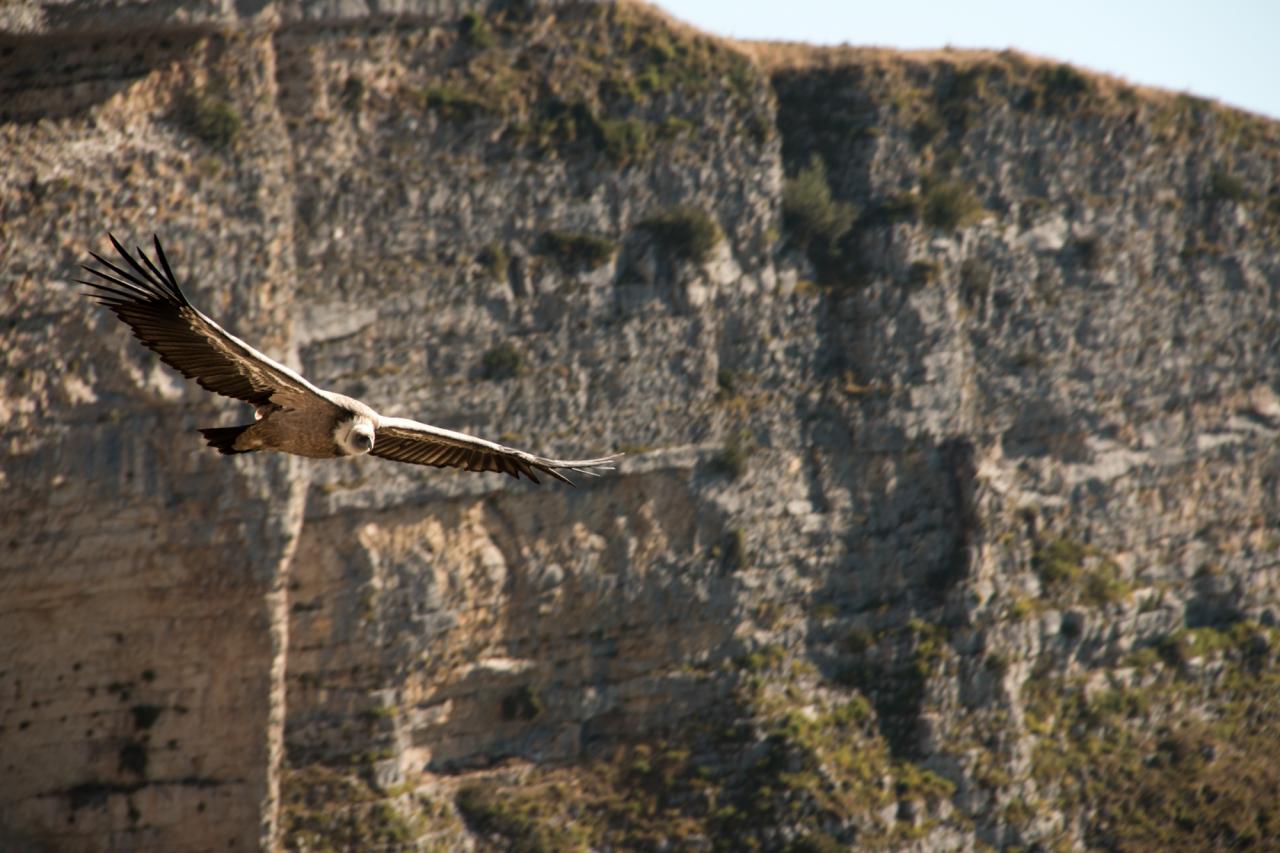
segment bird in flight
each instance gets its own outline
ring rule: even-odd
[[[539,482],[537,471],[571,484],[562,471],[596,474],[623,454],[574,461],[545,458],[466,434],[403,418],[383,416],[361,401],[317,387],[296,372],[264,354],[228,332],[192,305],[179,287],[159,241],[154,237],[156,263],[138,247],[136,260],[113,235],[108,235],[124,266],[89,252],[105,270],[83,265],[93,280],[75,280],[93,289],[87,294],[114,312],[165,363],[209,391],[252,404],[256,410],[255,423],[200,429],[209,445],[224,454],[277,451],[315,458],[339,458],[369,454],[397,462],[503,473]]]

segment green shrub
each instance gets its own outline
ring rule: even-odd
[[[445,119],[463,122],[494,112],[495,108],[488,100],[478,94],[452,84],[438,84],[421,89],[410,91],[409,95],[422,109],[429,109],[436,112]]]
[[[979,257],[971,257],[964,260],[960,267],[960,278],[963,294],[967,303],[972,305],[981,301],[989,292],[995,275],[994,270],[990,262]]]
[[[1122,578],[1119,566],[1111,560],[1101,557],[1096,549],[1066,538],[1057,538],[1044,543],[1032,554],[1032,567],[1037,573],[1046,592],[1055,595],[1067,593],[1073,598],[1077,595],[1082,603],[1095,606],[1116,602],[1128,596],[1133,587]],[[1086,571],[1086,559],[1090,567]]]
[[[368,812],[367,829],[370,839],[389,844],[407,845],[413,838],[415,833],[412,826],[398,810],[388,802],[383,801],[374,804]]]
[[[494,44],[494,33],[486,18],[478,12],[470,12],[463,16],[459,24],[459,33],[464,43],[473,48],[480,49],[488,48]]]
[[[783,646],[776,644],[768,644],[745,655],[739,662],[740,667],[745,671],[753,673],[780,669],[787,660],[786,650]]]
[[[876,642],[874,635],[868,629],[856,627],[848,630],[840,642],[840,647],[843,652],[849,655],[858,656],[868,651]]]
[[[521,357],[517,349],[508,341],[504,341],[486,352],[482,359],[482,377],[488,380],[503,380],[516,377],[520,374],[522,367]]]
[[[922,211],[922,202],[920,196],[915,193],[905,192],[891,195],[884,198],[874,210],[873,214],[877,219],[890,223],[905,221],[909,222],[917,220],[920,216]]]
[[[726,535],[724,554],[725,562],[730,571],[739,571],[747,568],[748,562],[744,531],[739,528],[732,528]]]
[[[754,111],[749,117],[745,126],[749,138],[759,146],[766,144],[777,132],[776,128],[772,121],[765,115]]]
[[[1209,177],[1208,198],[1213,201],[1243,202],[1249,199],[1249,194],[1243,182],[1226,168],[1218,166],[1212,169]]]
[[[956,787],[952,781],[931,770],[922,768],[911,762],[902,762],[897,768],[895,787],[898,797],[918,799],[948,799],[954,794]]]
[[[811,158],[808,165],[784,183],[782,208],[784,225],[794,244],[808,255],[823,283],[831,283],[845,272],[843,263],[845,238],[850,234],[857,216],[857,208],[849,202],[836,201],[832,198],[825,164],[816,153]]]
[[[620,166],[643,160],[650,152],[654,135],[654,127],[646,121],[630,118],[622,119],[598,119],[600,148],[613,163]]]
[[[848,844],[839,842],[836,838],[820,829],[803,835],[788,844],[784,849],[786,853],[846,853],[850,849]]]
[[[1051,68],[1041,70],[1037,75],[1038,81],[1046,93],[1048,97],[1059,100],[1073,98],[1089,93],[1093,88],[1092,83],[1086,75],[1068,64],[1059,64]]]
[[[617,242],[608,238],[589,234],[556,230],[547,232],[543,236],[537,249],[539,253],[552,258],[564,271],[593,270],[598,268],[609,261],[617,250]]]
[[[683,260],[702,264],[709,259],[715,247],[724,237],[717,223],[706,211],[692,205],[680,205],[657,213],[639,223],[639,227],[648,232],[672,254]]]
[[[363,80],[355,75],[347,76],[339,96],[339,100],[343,108],[349,112],[357,112],[363,100],[365,92],[365,86]]]
[[[657,138],[663,141],[668,141],[691,134],[695,126],[691,121],[677,116],[666,116],[657,128],[656,133]]]
[[[1093,92],[1094,88],[1093,81],[1083,73],[1067,64],[1059,64],[1051,67],[1044,67],[1037,69],[1027,93],[1016,103],[1019,108],[1032,111],[1065,112],[1077,105],[1079,101]]]
[[[1266,210],[1272,217],[1280,217],[1280,188],[1273,188],[1267,199]]]
[[[722,450],[713,460],[712,467],[716,470],[727,475],[732,479],[739,479],[748,471],[748,461],[751,454],[750,435],[747,430],[743,429],[732,433],[726,438]]]
[[[502,715],[505,720],[520,720],[527,721],[532,720],[539,716],[544,708],[540,697],[533,687],[524,685],[507,695],[502,700]]]
[[[1032,557],[1032,566],[1039,576],[1043,584],[1048,587],[1060,588],[1076,580],[1081,574],[1083,561],[1087,552],[1085,546],[1077,542],[1063,538],[1058,538],[1048,542],[1036,550]]]
[[[911,285],[917,287],[932,283],[938,279],[942,271],[942,265],[940,261],[931,259],[913,262],[908,272],[908,280]]]
[[[935,142],[947,129],[942,115],[931,109],[921,113],[912,124],[909,133],[909,137],[914,147],[918,149],[923,149]]]
[[[1036,612],[1039,606],[1033,599],[1022,596],[1018,596],[1010,604],[1006,612],[1007,618],[1013,621],[1020,621],[1030,616]]]
[[[968,127],[982,108],[987,97],[988,80],[996,66],[982,64],[963,70],[957,70],[951,80],[944,80],[938,88],[938,110],[952,128],[962,129]]]
[[[577,143],[588,142],[600,150],[604,147],[603,131],[592,105],[582,100],[567,102],[555,97],[549,97],[538,102],[538,113],[530,123],[521,129],[522,136],[544,150],[570,147]]]
[[[242,129],[241,119],[231,102],[210,94],[202,94],[188,98],[181,111],[181,117],[187,131],[212,148],[221,149],[229,147]]]
[[[643,119],[629,117],[615,118],[599,115],[595,106],[585,100],[565,101],[552,97],[539,102],[537,114],[529,124],[520,126],[517,135],[545,150],[558,150],[566,156],[571,156],[583,146],[588,146],[601,153],[615,166],[623,166],[643,161],[651,154],[655,140],[671,138],[682,131],[678,118],[659,127]]]
[[[985,210],[969,186],[958,180],[951,178],[926,181],[922,205],[922,216],[926,224],[941,229],[952,230],[971,223],[980,217]]]
[[[819,622],[824,623],[828,622],[836,618],[839,613],[839,609],[836,604],[829,602],[823,602],[814,606],[811,612],[812,618]]]
[[[360,719],[369,724],[375,724],[381,721],[393,719],[396,717],[397,709],[395,705],[378,705],[361,710],[359,714]]]
[[[1131,590],[1131,585],[1121,578],[1119,567],[1111,560],[1103,560],[1097,567],[1087,573],[1084,579],[1083,599],[1086,603],[1097,606],[1118,601],[1126,597]]]
[[[494,280],[502,280],[506,278],[507,274],[509,259],[506,251],[502,244],[496,242],[492,242],[485,245],[476,256],[477,261]]]

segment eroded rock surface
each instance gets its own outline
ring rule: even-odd
[[[0,842],[54,849],[501,848],[516,838],[548,848],[745,848],[1203,845],[1260,843],[1275,826],[1280,777],[1259,758],[1274,749],[1276,612],[1280,178],[1277,125],[1185,97],[1145,91],[1013,54],[888,52],[721,44],[637,5],[408,5],[391,15],[356,4],[81,4],[15,4],[0,14],[0,359],[0,649]],[[626,449],[618,473],[569,488],[387,464],[214,456],[194,429],[237,422],[245,411],[178,379],[68,283],[107,229],[135,243],[159,231],[194,302],[246,339],[373,406],[563,457]]]

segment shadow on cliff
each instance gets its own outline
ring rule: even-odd
[[[952,629],[963,622],[963,585],[970,572],[970,545],[978,524],[971,505],[974,476],[973,446],[965,439],[952,439],[936,444],[918,441],[896,453],[849,451],[832,476],[865,497],[854,513],[861,521],[845,533],[846,557],[828,576],[826,584],[813,596],[823,614],[810,619],[810,654],[827,679],[859,691],[874,705],[882,732],[895,756],[908,759],[919,757],[919,722],[928,694],[928,682],[946,652]],[[865,491],[867,482],[880,482],[883,492]]]
[[[924,424],[952,419],[959,401],[945,377],[933,377],[924,360],[953,341],[923,320],[906,287],[889,286],[830,293],[818,330],[823,339],[819,369],[833,385],[854,391],[829,398],[802,416],[808,424],[808,443],[817,450],[811,469],[812,490],[819,496],[841,496],[848,504],[849,526],[841,533],[844,555],[814,595],[815,613],[809,624],[810,655],[829,681],[860,691],[875,707],[881,730],[895,756],[909,760],[919,757],[919,722],[934,669],[945,655],[953,629],[964,622],[963,586],[970,573],[971,547],[980,525],[973,505],[976,482],[975,448],[968,437],[936,438]]]
[[[878,193],[892,176],[883,161],[882,105],[874,93],[880,82],[866,69],[854,65],[841,69],[786,69],[773,74],[785,171],[794,177],[820,159],[830,199],[824,206],[847,205],[850,220],[840,232],[823,232],[830,244],[808,245],[807,257],[823,287],[817,330],[822,342],[815,371],[831,392],[800,416],[807,424],[813,503],[846,505],[847,526],[841,533],[843,557],[830,567],[823,586],[814,592],[808,633],[809,655],[828,681],[862,692],[875,706],[880,727],[895,757],[910,759],[919,756],[919,722],[933,672],[947,652],[953,627],[964,621],[963,585],[970,572],[971,546],[979,523],[974,509],[975,451],[970,439],[946,435],[964,403],[948,354],[968,347],[937,288],[922,293],[922,283],[894,226],[905,216]]]
[[[0,36],[0,123],[22,123],[79,116],[126,89],[155,70],[184,60],[198,41],[210,33],[206,28],[185,28],[163,31],[129,32],[127,40],[115,32],[71,34],[62,33],[44,37],[25,37]]]
[[[350,721],[365,720],[373,751],[399,742],[408,772],[485,766],[514,755],[538,762],[574,759],[595,742],[634,735],[640,727],[665,727],[704,708],[723,687],[684,664],[723,655],[735,626],[729,564],[713,548],[724,538],[724,521],[717,509],[697,504],[689,470],[661,470],[587,483],[578,488],[498,491],[487,495],[309,522],[303,533],[291,586],[290,662],[287,742],[294,765],[351,753]],[[397,714],[369,710],[395,706]]]

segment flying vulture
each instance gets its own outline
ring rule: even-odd
[[[106,270],[84,266],[94,280],[76,279],[93,289],[87,294],[114,312],[165,363],[209,391],[250,403],[257,410],[254,424],[200,429],[208,444],[225,455],[270,450],[317,458],[337,458],[369,454],[398,462],[504,473],[538,482],[537,471],[571,484],[561,470],[594,474],[622,455],[580,460],[548,459],[469,435],[406,419],[383,416],[361,401],[316,387],[302,376],[243,342],[190,304],[179,287],[159,241],[154,237],[157,264],[138,247],[136,260],[112,235],[108,235],[125,266],[90,253]]]

